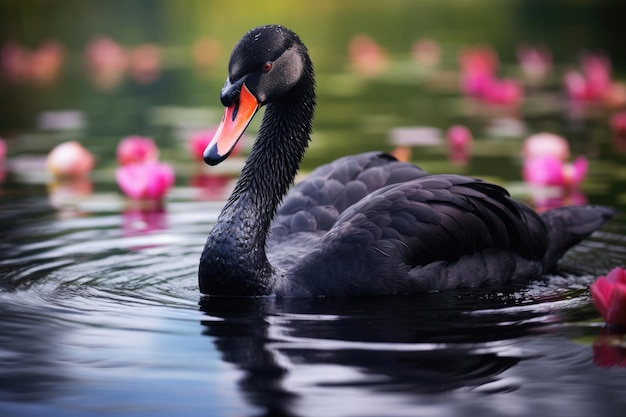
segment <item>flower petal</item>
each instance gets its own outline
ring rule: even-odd
[[[609,301],[609,306],[606,318],[607,323],[621,326],[626,328],[626,285],[619,284],[614,286],[611,292],[611,297]]]
[[[609,302],[611,299],[611,295],[613,286],[604,276],[600,276],[591,286],[591,292],[594,304],[596,308],[603,317],[607,320],[607,316],[609,309]]]

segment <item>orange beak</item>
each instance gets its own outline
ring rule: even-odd
[[[205,149],[203,155],[204,162],[210,165],[217,165],[229,156],[235,146],[261,105],[251,92],[248,89],[245,84],[242,84],[240,93],[238,99],[225,109],[225,112],[217,131],[209,144]]]

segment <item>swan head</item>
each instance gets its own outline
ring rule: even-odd
[[[228,76],[220,94],[220,99],[225,108],[225,113],[214,137],[203,153],[203,160],[210,165],[216,165],[228,157],[260,107],[284,97],[299,83],[303,76],[306,64],[309,60],[306,48],[295,33],[284,27],[277,25],[257,27],[247,32],[235,46],[231,55],[228,68]]]

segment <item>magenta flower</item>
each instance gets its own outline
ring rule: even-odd
[[[136,200],[157,200],[163,197],[174,183],[175,179],[175,174],[173,169],[169,164],[152,161],[145,161],[147,162],[135,163],[121,166],[116,169],[116,180],[121,190],[129,197]]]
[[[463,49],[459,52],[458,61],[461,71],[461,88],[464,94],[473,97],[483,98],[494,81],[499,62],[496,52],[489,46],[477,46],[471,48]]]
[[[564,138],[555,134],[546,132],[534,134],[524,140],[522,152],[525,159],[546,156],[552,156],[561,161],[569,160],[570,154],[569,142]]]
[[[159,150],[152,138],[134,135],[125,138],[120,141],[117,147],[116,153],[119,164],[124,165],[149,161],[154,161],[158,160],[159,154]]]
[[[505,78],[501,79],[494,79],[488,84],[485,87],[482,98],[487,102],[499,105],[510,105],[519,103],[522,100],[524,93],[521,83],[514,79],[510,78]]]
[[[580,156],[572,163],[566,163],[552,155],[546,155],[525,159],[522,172],[524,181],[530,184],[571,187],[578,187],[585,177],[588,169],[588,162],[585,157]]]
[[[591,292],[594,305],[603,317],[607,324],[626,327],[626,270],[620,267],[616,267],[605,276],[600,276],[591,286]]]
[[[613,87],[612,74],[612,66],[608,56],[601,54],[597,54],[587,53],[582,56],[581,61],[582,71],[570,70],[565,74],[563,79],[566,90],[569,96],[574,100],[598,102],[604,100],[608,94],[609,96]]]

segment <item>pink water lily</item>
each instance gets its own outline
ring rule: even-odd
[[[158,160],[159,154],[159,150],[152,138],[135,135],[124,138],[120,141],[117,147],[116,153],[117,159],[120,165],[124,165],[149,161],[154,161]]]
[[[152,161],[146,161],[146,162],[130,164],[118,167],[116,171],[116,180],[121,190],[129,197],[136,200],[144,199],[149,200],[156,200],[160,199],[164,196],[174,183],[175,179],[175,174],[173,169],[169,164]]]
[[[600,276],[591,286],[591,292],[593,299],[593,303],[606,322],[608,324],[626,327],[626,270],[620,267],[616,267],[605,276]]]
[[[95,162],[94,156],[77,141],[67,141],[55,146],[49,153],[46,160],[46,165],[49,172],[58,177],[74,177],[86,175],[92,170]]]
[[[570,155],[570,150],[568,141],[564,138],[555,134],[547,132],[542,132],[531,135],[524,140],[522,151],[524,159],[529,159],[537,157],[552,156],[561,161],[565,161],[569,159]]]
[[[446,131],[446,139],[448,150],[448,158],[451,162],[459,164],[467,163],[470,157],[473,140],[472,132],[466,127],[462,125],[453,125]]]
[[[525,159],[522,172],[524,181],[530,184],[570,187],[578,187],[585,177],[588,169],[588,161],[584,156],[580,156],[572,163],[566,163],[551,155],[546,155]]]

